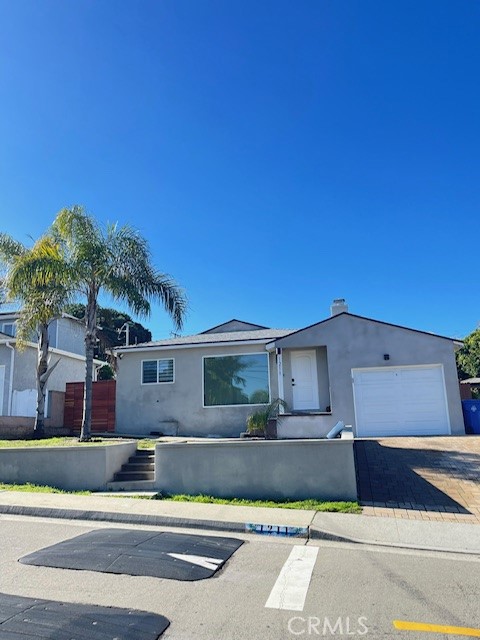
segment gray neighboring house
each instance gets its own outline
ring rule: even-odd
[[[357,437],[405,435],[442,435],[465,434],[454,353],[461,345],[461,341],[350,314],[344,300],[335,300],[331,308],[331,317],[300,330],[279,330],[233,320],[196,335],[163,340],[117,349],[118,362],[116,412],[116,432],[127,434],[151,434],[236,437],[244,430],[247,416],[270,400],[281,397],[289,406],[279,417],[277,425],[279,438],[323,437],[339,419],[352,426]]]
[[[35,342],[29,342],[24,350],[18,349],[15,336],[18,313],[12,312],[1,312],[0,317],[0,416],[34,417],[36,412],[36,380],[37,346]],[[85,374],[84,326],[82,322],[72,316],[65,314],[60,318],[52,322],[49,328],[50,349],[53,362],[60,360],[47,382],[47,400],[46,413],[49,414],[49,391],[65,391],[66,382],[83,381]]]

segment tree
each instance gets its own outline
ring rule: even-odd
[[[457,367],[460,380],[472,377],[480,377],[480,328],[478,328],[465,338],[463,348],[459,350],[456,354]]]
[[[95,357],[107,361],[108,359],[108,353],[111,349],[125,345],[125,333],[119,333],[127,322],[129,326],[129,343],[134,344],[152,341],[152,333],[140,323],[133,321],[129,314],[110,308],[102,307],[98,305],[97,315],[98,329],[98,341],[95,351]],[[76,303],[66,306],[66,313],[70,314],[79,319],[84,320],[86,308],[84,304],[80,303]]]
[[[46,276],[42,271],[44,260],[62,262],[59,247],[51,237],[43,236],[29,249],[6,234],[0,233],[0,259],[6,266],[6,273],[2,280],[2,287],[6,301],[20,301],[21,309],[17,325],[17,344],[21,350],[36,334],[38,346],[36,375],[37,387],[37,402],[34,435],[39,438],[44,436],[45,404],[46,386],[50,376],[61,359],[52,364],[49,349],[49,326],[53,320],[59,317],[68,299],[68,291],[60,282]]]
[[[129,226],[108,225],[105,230],[78,205],[60,211],[52,226],[53,236],[60,245],[63,257],[62,266],[52,260],[47,271],[49,276],[68,283],[71,291],[82,294],[86,298],[85,321],[85,341],[86,363],[83,419],[80,441],[90,440],[91,426],[93,358],[97,337],[98,296],[102,292],[107,293],[115,300],[125,304],[135,315],[149,316],[152,301],[160,301],[173,321],[176,329],[182,328],[187,305],[185,295],[172,278],[156,270],[152,264],[148,243],[138,232]]]

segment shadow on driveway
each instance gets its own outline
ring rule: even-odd
[[[480,453],[468,449],[469,438],[462,438],[460,448],[456,445],[449,448],[448,439],[420,438],[409,437],[377,440],[355,440],[355,451],[359,497],[362,504],[414,510],[440,511],[454,513],[478,515],[480,496],[479,480],[480,470]]]

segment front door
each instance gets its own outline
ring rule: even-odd
[[[315,350],[309,350],[307,351],[291,351],[291,358],[292,385],[293,397],[293,410],[319,410],[318,382],[317,373],[316,354]]]

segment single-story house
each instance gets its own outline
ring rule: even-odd
[[[37,390],[36,385],[37,345],[34,341],[35,337],[22,350],[17,347],[16,328],[17,312],[0,312],[0,416],[19,417],[34,417],[36,413]],[[81,321],[66,313],[60,318],[52,321],[49,326],[50,354],[53,362],[60,361],[47,381],[46,413],[49,414],[50,391],[65,392],[66,382],[82,381],[85,376],[85,363],[84,326]]]
[[[339,419],[352,426],[356,436],[465,434],[454,353],[462,344],[454,339],[350,314],[344,300],[335,300],[329,318],[299,330],[273,329],[237,320],[232,320],[195,335],[156,341],[117,349],[116,432],[126,434],[151,434],[236,437],[245,429],[247,415],[276,398],[282,398],[288,404],[277,421],[278,437],[323,437]]]

